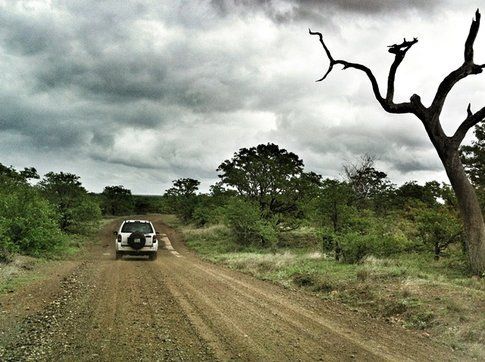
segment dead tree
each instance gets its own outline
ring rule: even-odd
[[[352,68],[364,72],[370,81],[374,95],[384,110],[390,113],[401,114],[410,113],[420,119],[443,164],[457,198],[464,228],[470,263],[473,272],[482,276],[485,272],[485,231],[484,220],[476,193],[465,172],[459,153],[459,148],[468,130],[485,119],[485,107],[473,113],[470,103],[467,108],[467,116],[460,124],[452,136],[447,136],[441,127],[440,117],[444,103],[449,93],[455,84],[469,75],[482,73],[485,64],[479,65],[474,63],[474,52],[473,47],[480,25],[480,12],[477,10],[465,42],[464,61],[462,65],[448,74],[439,85],[431,105],[427,106],[423,104],[419,95],[413,94],[408,102],[394,103],[394,85],[397,70],[409,49],[418,42],[417,37],[410,41],[405,40],[400,44],[390,45],[388,51],[396,56],[390,68],[387,81],[387,92],[384,97],[380,91],[378,82],[370,69],[363,65],[334,58],[324,41],[321,33],[309,31],[311,35],[317,35],[330,62],[328,70],[319,81],[324,80],[333,69],[334,65],[342,65],[344,69]]]

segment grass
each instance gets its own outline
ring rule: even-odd
[[[30,283],[41,278],[35,273],[30,272],[42,264],[46,263],[46,259],[42,258],[36,258],[28,256],[16,255],[11,262],[7,264],[4,263],[0,264],[0,294],[12,292],[22,286]]]
[[[86,231],[86,235],[76,234],[69,234],[66,238],[66,242],[57,246],[48,252],[44,252],[34,256],[28,255],[14,254],[9,257],[9,262],[0,262],[0,294],[10,293],[20,288],[37,280],[48,277],[48,275],[39,275],[37,272],[41,266],[52,261],[66,260],[79,257],[79,255],[86,251],[86,246],[96,242],[96,234],[99,229],[111,221],[109,218],[101,220],[98,228]]]
[[[223,224],[200,228],[183,225],[173,216],[165,216],[164,221],[182,232],[188,246],[197,252],[202,258],[252,275],[258,278],[271,281],[289,288],[302,288],[326,300],[336,301],[367,314],[421,333],[456,349],[462,350],[479,359],[485,358],[485,280],[470,277],[463,258],[457,253],[436,261],[431,254],[405,254],[383,259],[368,257],[360,264],[346,264],[336,261],[331,254],[321,252],[318,244],[312,242],[312,231],[308,230],[309,236],[301,231],[293,235],[294,243],[285,242],[285,246],[274,251],[253,247],[241,247],[233,241],[229,230]]]

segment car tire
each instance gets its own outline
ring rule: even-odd
[[[122,252],[116,251],[116,254],[115,259],[118,260],[122,258],[123,254]]]
[[[149,256],[149,260],[153,260],[152,261],[157,259],[157,252],[152,252],[154,253],[150,253]]]
[[[145,246],[146,242],[146,238],[144,234],[140,232],[133,232],[128,238],[128,244],[131,248],[135,250],[139,250],[143,248]]]

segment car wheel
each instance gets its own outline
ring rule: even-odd
[[[121,259],[123,255],[122,252],[116,251],[116,254],[115,259],[117,260]]]
[[[154,252],[149,255],[149,260],[156,260],[157,258],[157,252]]]

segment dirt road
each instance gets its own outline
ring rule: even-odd
[[[162,224],[159,217],[150,217],[157,229],[168,234],[174,250],[162,249],[156,262],[133,257],[115,261],[112,231],[118,226],[118,220],[106,225],[99,238],[100,243],[92,247],[82,260],[61,266],[46,280],[0,298],[0,360],[61,360],[65,361],[172,360],[262,360],[266,361],[349,360],[396,360],[449,360],[457,357],[444,347],[433,344],[430,340],[374,320],[369,320],[343,307],[314,298],[302,292],[285,289],[200,260],[187,250],[174,231]]]

